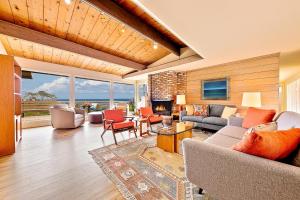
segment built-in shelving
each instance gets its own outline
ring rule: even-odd
[[[21,116],[22,113],[21,108],[21,67],[17,66],[12,56],[0,55],[0,66],[1,70],[0,77],[0,99],[1,97],[0,106],[0,142],[0,156],[12,154],[15,152],[16,144],[20,141],[22,137]]]

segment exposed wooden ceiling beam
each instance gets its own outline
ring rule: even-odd
[[[139,71],[130,73],[123,76],[123,78],[128,78],[141,75],[148,73],[152,73],[157,71],[162,70],[173,67],[180,65],[189,63],[197,61],[202,59],[202,57],[196,54],[194,55],[193,55],[176,60],[165,63],[154,67],[150,67],[144,70]]]
[[[83,55],[97,59],[116,64],[128,67],[137,70],[141,70],[145,69],[145,65],[126,59],[117,56],[98,50],[82,45],[57,37],[40,32],[8,22],[0,20],[0,34],[2,34],[33,42],[64,50]]]
[[[142,21],[142,20],[121,7],[118,4],[111,0],[83,0],[96,8],[106,13],[117,20],[127,25],[140,33],[146,37],[163,46],[167,49],[169,50],[176,55],[180,56],[180,47],[179,47],[174,43],[166,38],[160,33],[151,26]]]

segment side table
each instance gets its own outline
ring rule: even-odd
[[[146,134],[150,135],[149,134],[149,126],[148,122],[146,118],[140,118],[139,121],[139,129],[140,135],[141,137]]]

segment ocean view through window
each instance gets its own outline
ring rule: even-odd
[[[24,127],[31,124],[37,123],[41,125],[48,125],[50,122],[50,118],[49,107],[55,104],[69,104],[69,77],[49,74],[40,73],[32,72],[27,72],[31,74],[31,77],[25,78],[22,79],[22,103],[23,123]]]
[[[110,105],[109,90],[109,84],[111,83],[104,81],[99,81],[81,78],[76,78],[75,81],[75,103],[76,107],[80,108],[84,108],[87,112],[97,111],[101,111],[107,109],[109,109]]]
[[[22,102],[23,116],[25,117],[38,116],[49,115],[49,106],[60,103],[64,103],[69,104],[69,77],[47,74],[31,72],[33,78],[29,79],[22,79]]]
[[[115,108],[127,110],[133,112],[135,107],[134,108],[134,103],[135,89],[133,84],[114,83],[113,84],[113,94],[114,100],[113,100]]]

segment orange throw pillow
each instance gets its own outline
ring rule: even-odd
[[[246,116],[243,121],[242,127],[245,128],[249,128],[253,126],[258,126],[256,125],[268,123],[272,121],[276,113],[276,111],[274,110],[269,110],[259,109],[251,107],[249,108],[248,108]]]
[[[285,158],[291,154],[298,146],[300,142],[300,128],[294,128],[289,130],[271,131],[252,132],[244,135],[243,139],[238,143],[233,146],[232,149],[245,153],[270,159],[277,160]]]

